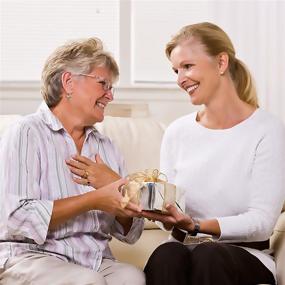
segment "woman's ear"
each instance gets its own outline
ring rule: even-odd
[[[225,52],[221,52],[218,56],[218,66],[220,75],[223,75],[227,69],[229,64],[229,57],[227,53]]]
[[[66,94],[72,94],[73,88],[73,82],[72,75],[71,73],[66,71],[67,72],[63,72],[61,77],[62,85],[63,89]]]

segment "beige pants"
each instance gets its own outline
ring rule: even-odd
[[[0,284],[3,285],[92,285],[140,285],[145,284],[145,280],[144,273],[137,268],[131,265],[122,263],[108,259],[104,259],[98,271],[98,272],[75,264],[66,262],[56,257],[38,253],[28,253],[9,259],[7,262],[4,271],[0,272]]]

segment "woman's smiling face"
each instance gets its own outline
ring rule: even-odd
[[[104,118],[104,110],[108,103],[112,101],[113,97],[112,90],[106,90],[105,86],[111,86],[112,80],[111,72],[107,68],[103,67],[97,67],[92,70],[89,74],[81,74],[75,75],[74,93],[76,93],[76,100],[76,106],[80,112],[80,116],[83,117],[87,124],[91,125],[97,122],[101,122]]]
[[[218,61],[218,57],[211,56],[206,52],[205,47],[200,42],[200,41],[192,37],[188,40],[183,41],[173,49],[170,56],[170,60],[174,71],[177,75],[177,84],[190,95],[191,101],[194,105],[208,104],[212,97],[219,87],[220,81],[220,73]]]

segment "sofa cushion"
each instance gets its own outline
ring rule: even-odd
[[[123,155],[125,159],[128,171],[130,173],[144,170],[148,168],[155,168],[159,169],[159,158],[161,142],[165,127],[163,125],[152,118],[148,117],[140,118],[129,118],[105,116],[104,122],[96,124],[96,128],[102,133],[108,136],[117,146]]]
[[[123,243],[115,239],[111,239],[110,246],[112,251],[114,255],[119,261],[123,262],[130,263],[143,269],[148,259],[154,250],[162,243],[168,239],[169,233],[158,229],[153,229],[149,230],[144,230],[140,239],[136,243],[131,245],[129,244]]]
[[[284,232],[285,234],[285,212],[283,212],[279,217],[276,224],[274,228],[274,230],[280,232]]]

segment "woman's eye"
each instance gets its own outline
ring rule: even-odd
[[[106,84],[106,81],[102,80],[97,82],[103,86],[107,85]]]
[[[178,74],[178,70],[177,69],[173,69],[174,73]]]
[[[189,69],[194,65],[190,64],[185,64],[184,67],[185,69]]]

